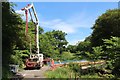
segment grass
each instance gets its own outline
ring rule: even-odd
[[[53,71],[47,71],[45,74],[46,77],[49,78],[53,78],[51,79],[58,78],[75,78],[75,75],[76,77],[80,78],[101,78],[97,75],[99,74],[88,74],[84,75],[76,74],[78,75],[76,76],[75,71],[74,73],[70,68],[66,67],[60,67],[55,70]]]
[[[98,64],[95,66],[97,68],[92,67],[87,69],[86,71],[86,69],[84,70],[80,69],[80,65],[74,64],[76,63],[72,63],[67,66],[65,67],[59,67],[55,70],[51,71],[47,71],[45,74],[46,78],[53,78],[51,79],[60,78],[67,78],[65,79],[70,78],[85,78],[90,79],[88,78],[94,79],[98,78],[96,79],[100,78],[98,79],[109,78],[113,78],[115,77],[111,74],[106,74],[102,75],[104,74],[100,75],[100,73],[98,76],[98,69],[100,69],[104,67],[106,67],[104,66],[106,65],[102,66]]]
[[[69,77],[74,78],[74,74],[75,75],[73,71],[72,71],[68,68],[64,67],[60,67],[55,70],[53,71],[47,71],[45,74],[47,78],[71,78]]]
[[[87,74],[85,75],[81,75],[81,78],[101,78],[101,77],[97,75],[99,74]]]

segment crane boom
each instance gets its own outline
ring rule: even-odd
[[[25,11],[25,14],[26,14],[26,31],[25,34],[27,35],[27,32],[28,32],[28,9],[32,20],[32,15],[30,9],[32,9],[33,12],[34,13],[35,21],[34,23],[35,24],[35,42],[36,42],[36,49],[37,49],[36,52],[37,54],[39,54],[39,21],[33,3],[32,4],[28,4],[27,6],[21,9],[22,11]],[[32,21],[33,21],[33,20]]]
[[[40,54],[39,51],[39,21],[37,16],[36,11],[33,4],[28,4],[27,6],[20,10],[25,11],[26,17],[26,28],[25,32],[26,30],[25,34],[27,35],[28,29],[28,10],[29,12],[29,13],[33,23],[34,23],[35,27],[35,44],[36,46],[35,45],[36,49],[36,53],[38,54],[30,54],[30,56],[27,60],[26,58],[26,64],[25,62],[26,68],[41,68],[43,65],[43,54]],[[35,15],[34,16],[35,20],[32,19],[32,15]],[[31,14],[31,8],[33,13],[34,14]],[[30,50],[31,52],[31,49]]]

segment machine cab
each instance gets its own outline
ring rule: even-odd
[[[43,54],[32,54],[31,56],[30,54],[30,59],[38,58],[37,59],[39,60],[37,61],[43,62]]]

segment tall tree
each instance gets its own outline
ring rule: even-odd
[[[2,64],[3,62],[2,66],[3,70],[3,74],[2,76],[6,78],[8,76],[8,72],[9,64],[11,62],[9,62],[11,54],[13,53],[13,49],[15,45],[16,45],[18,41],[21,43],[21,39],[19,37],[19,31],[21,30],[20,25],[22,24],[22,20],[18,14],[17,15],[13,9],[12,3],[7,2],[3,2],[2,5],[2,48],[3,46],[2,51],[3,51],[2,54]]]
[[[99,46],[103,44],[103,40],[101,39],[108,39],[112,36],[120,37],[119,33],[120,35],[120,26],[119,28],[120,24],[120,10],[119,9],[115,9],[113,10],[108,10],[103,14],[100,16],[99,17],[96,21],[94,26],[92,27],[93,31],[91,40],[92,46]]]
[[[61,31],[57,31],[53,30],[54,31],[43,33],[45,34],[40,35],[40,50],[43,54],[44,52],[44,55],[49,57],[53,55],[55,52],[57,56],[57,53],[63,53],[61,52],[65,50],[64,47],[65,49],[65,45],[67,45],[67,42],[65,38],[66,33],[65,33]]]
[[[57,30],[58,31],[52,30],[54,31],[45,33],[48,37],[51,43],[52,42],[51,44],[54,46],[55,46],[55,48],[59,50],[60,54],[61,54],[64,49],[65,45],[67,45],[68,42],[67,41],[65,37],[67,34],[64,32]]]

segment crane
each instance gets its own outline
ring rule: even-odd
[[[27,36],[28,30],[28,11],[29,11],[32,22],[35,24],[35,36],[36,34],[35,38],[36,42],[35,40],[36,44],[36,47],[37,51],[36,51],[39,55],[39,23],[37,15],[33,4],[34,3],[30,4],[29,4],[25,7],[20,10],[25,11],[26,17],[26,29],[25,33]],[[31,15],[31,10],[30,10],[31,8],[34,14],[35,20],[37,21],[33,21],[32,14]]]
[[[26,24],[25,35],[27,35],[28,31],[28,12],[30,14],[31,20],[34,24],[35,26],[35,37],[36,51],[37,55],[35,54],[36,55],[30,54],[30,57],[27,61],[26,66],[29,67],[34,67],[38,66],[36,67],[41,67],[42,65],[43,58],[43,54],[40,54],[39,51],[39,21],[34,7],[33,3],[31,4],[29,4],[25,7],[20,10],[25,11],[26,19]],[[30,63],[32,64],[31,60],[29,59],[35,60],[33,59],[38,59],[35,64],[32,65],[34,66],[29,65]],[[35,20],[33,20],[31,10],[32,9],[33,14],[35,18]],[[30,61],[29,62],[29,60],[30,60]],[[35,66],[35,65],[36,65],[37,66]],[[29,63],[29,64],[28,64],[28,63]]]

